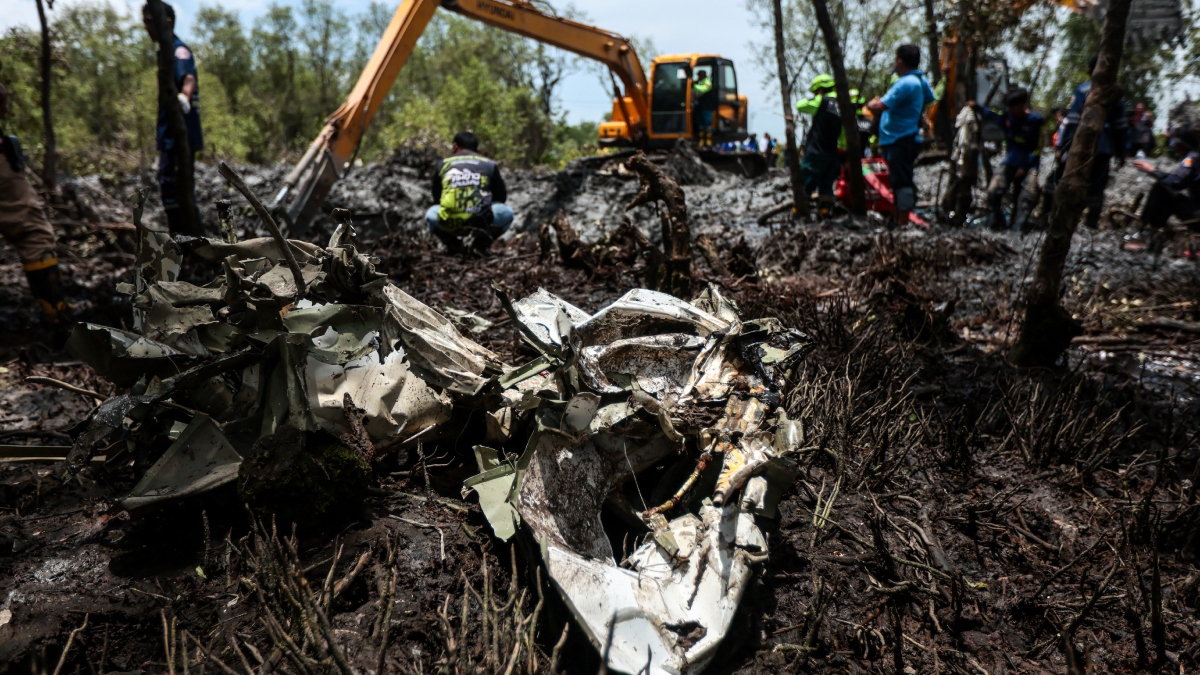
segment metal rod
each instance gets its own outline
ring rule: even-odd
[[[222,160],[219,164],[219,173],[229,181],[250,203],[282,250],[282,254],[293,275],[297,291],[297,298],[305,293],[305,284],[301,270],[293,254],[287,241],[269,212],[261,202],[248,188],[240,176]]]

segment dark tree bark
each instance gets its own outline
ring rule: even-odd
[[[43,179],[47,192],[51,194],[56,193],[56,180],[57,164],[56,141],[51,110],[51,39],[43,0],[36,0],[42,39],[40,60],[41,80],[41,99],[44,133],[45,150],[43,164]],[[46,4],[52,9],[52,0],[46,0]]]
[[[1019,337],[1009,355],[1010,361],[1019,367],[1052,366],[1069,346],[1072,338],[1081,333],[1081,326],[1059,303],[1065,266],[1078,223],[1085,208],[1091,170],[1110,106],[1120,95],[1117,77],[1131,0],[1113,0],[1106,13],[1097,63],[1092,75],[1092,87],[1085,104],[1081,121],[1073,139],[1064,173],[1054,193],[1054,204],[1029,293]]]
[[[161,0],[147,0],[147,5],[158,28],[158,78],[160,106],[167,111],[168,132],[173,140],[175,156],[176,187],[178,192],[181,230],[185,233],[199,236],[203,234],[196,216],[193,188],[192,157],[183,111],[178,100],[179,91],[174,78],[174,38],[173,27],[168,24]]]
[[[846,149],[849,162],[846,173],[850,192],[850,211],[856,215],[866,215],[865,184],[861,168],[862,151],[854,108],[849,95],[849,85],[846,73],[843,54],[836,31],[829,13],[826,0],[812,0],[818,24],[823,34],[829,55],[835,81],[838,104],[846,140]]]
[[[791,182],[794,212],[803,217],[808,215],[809,195],[805,193],[796,138],[796,127],[791,95],[791,86],[786,59],[782,4],[782,0],[772,0],[773,12],[773,26],[777,67],[785,125],[784,155]]]
[[[941,80],[940,53],[939,46],[940,42],[934,8],[934,0],[924,0],[924,10],[926,26],[926,34],[928,45],[931,76],[931,82],[935,85]]]

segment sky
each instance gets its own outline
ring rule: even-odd
[[[574,0],[574,7],[588,16],[588,23],[622,35],[650,38],[660,53],[698,52],[716,53],[733,60],[738,71],[739,93],[748,96],[750,130],[760,134],[767,132],[777,137],[784,133],[777,89],[773,95],[766,80],[769,75],[753,63],[751,42],[768,39],[771,25],[750,14],[741,0]],[[611,98],[591,71],[582,71],[565,79],[559,96],[560,104],[569,122],[600,121],[611,109]],[[212,0],[171,0],[178,14],[178,35],[187,42],[194,16],[201,6],[219,4],[239,11],[243,20],[249,23],[265,13],[270,0],[243,0],[219,2]],[[0,0],[0,30],[16,24],[38,26],[35,0]],[[341,0],[336,4],[348,14],[361,13],[370,0]],[[127,4],[133,11],[140,9],[141,1],[112,0],[115,5]],[[640,54],[643,64],[648,65],[654,54]],[[277,0],[280,4],[299,5],[301,0]],[[203,63],[199,61],[200,78],[204,76]]]

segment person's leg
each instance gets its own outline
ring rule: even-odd
[[[1018,183],[1015,187],[1014,204],[1014,218],[1013,226],[1019,229],[1022,234],[1029,233],[1032,224],[1031,217],[1039,197],[1038,186],[1038,170],[1034,168],[1027,171],[1026,175]]]
[[[1003,172],[995,173],[988,189],[987,198],[990,214],[990,226],[994,229],[1005,229],[1007,225],[1003,209],[1003,201],[1013,182],[1015,169],[1005,164]]]
[[[430,232],[436,234],[441,228],[439,222],[440,205],[435,205],[430,207],[427,210],[425,214],[425,222]]]
[[[56,236],[37,195],[23,174],[15,173],[4,159],[0,157],[0,234],[17,250],[33,296],[47,319],[55,325],[64,319],[63,313],[68,307],[62,291],[56,251]]]
[[[805,153],[802,158],[800,166],[805,197],[811,200],[811,195],[818,190],[818,186],[820,182],[820,173],[815,155],[811,153]]]
[[[440,222],[440,205],[435,205],[426,210],[425,219],[428,230],[443,243],[449,252],[455,253],[463,249],[461,242],[456,234],[450,232],[443,228]]]
[[[515,217],[514,213],[510,207],[503,203],[493,203],[491,207],[493,218],[489,231],[495,232],[494,238],[499,236],[510,229]]]
[[[840,156],[835,155],[822,155],[818,164],[819,169],[816,175],[816,189],[818,193],[818,213],[823,216],[831,214],[836,204],[834,186],[839,176],[841,168]]]
[[[1094,230],[1098,228],[1103,209],[1104,195],[1110,175],[1111,155],[1098,153],[1094,156],[1087,198],[1087,206],[1088,212],[1085,223],[1087,227]]]
[[[890,145],[890,150],[885,152],[885,160],[888,164],[889,173],[894,199],[896,218],[896,224],[902,226],[908,223],[910,212],[915,208],[916,200],[915,184],[913,178],[916,156],[919,151],[919,146],[916,142],[914,137],[905,137]]]
[[[1157,230],[1165,228],[1170,217],[1174,215],[1182,221],[1188,221],[1196,217],[1197,205],[1190,199],[1186,193],[1180,193],[1167,187],[1160,181],[1156,181],[1151,187],[1145,198],[1143,207],[1139,220],[1148,227]]]

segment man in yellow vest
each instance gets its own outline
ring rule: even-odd
[[[713,83],[707,71],[697,69],[693,85],[693,104],[696,119],[698,144],[702,147],[710,147],[713,143],[713,121],[716,104]]]
[[[814,79],[810,86],[813,97],[799,101],[796,106],[799,113],[813,115],[813,121],[805,140],[803,157],[801,167],[805,174],[804,186],[807,194],[818,193],[818,215],[826,216],[831,213],[835,202],[833,189],[841,168],[841,160],[838,150],[843,131],[839,108],[834,90],[835,86],[834,79],[829,74],[821,74]]]

